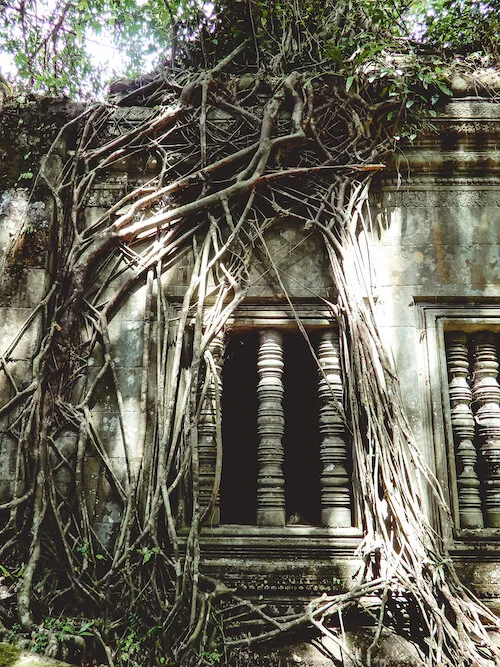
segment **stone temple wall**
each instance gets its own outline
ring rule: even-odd
[[[490,431],[479,410],[499,398],[485,399],[477,377],[496,383],[495,358],[481,365],[484,331],[497,347],[500,328],[500,106],[492,101],[467,97],[450,101],[435,120],[436,132],[424,135],[412,145],[402,146],[373,188],[371,229],[362,232],[370,260],[366,280],[373,288],[377,321],[392,349],[410,422],[422,451],[441,482],[451,510],[451,520],[443,523],[430,500],[427,509],[438,530],[442,531],[465,579],[481,597],[500,610],[500,523],[495,520],[495,507],[500,505],[500,483],[496,462],[500,460],[500,445],[494,444],[496,421]],[[28,319],[42,317],[36,309],[51,282],[51,201],[42,188],[26,189],[32,182],[24,155],[42,156],[66,118],[79,110],[55,106],[41,124],[35,102],[23,109],[9,109],[0,137],[0,259],[7,270],[0,283],[0,397],[3,404],[11,395],[10,370],[19,389],[30,383],[30,362],[36,342],[37,328],[31,327],[33,340],[15,338]],[[281,528],[225,525],[206,529],[203,539],[205,567],[256,600],[267,600],[278,609],[298,605],[327,588],[346,588],[358,564],[353,553],[361,537],[355,526],[338,531],[299,525]],[[113,356],[122,391],[128,443],[137,462],[149,428],[140,415],[140,393],[146,377],[151,397],[155,394],[154,376],[145,365],[144,323],[150,316],[147,286],[141,286],[127,296],[110,324]],[[326,262],[317,239],[283,220],[268,238],[269,248],[279,264],[288,293],[305,309],[313,307],[318,298],[335,296]],[[280,287],[257,257],[252,266],[248,298],[240,316],[245,323],[287,318]],[[481,481],[480,509],[471,501],[473,484],[463,477],[464,457],[456,448],[464,439],[456,418],[458,402],[449,381],[454,378],[471,386],[473,438],[482,462],[476,475]],[[88,460],[87,501],[97,531],[103,540],[111,540],[120,513],[99,460]],[[155,165],[138,161],[117,163],[103,182],[96,183],[87,211],[89,224],[131,184],[145,180]],[[112,466],[120,474],[125,457],[117,406],[105,388],[91,413]],[[5,419],[0,419],[0,495],[8,495],[15,471],[15,445]],[[189,263],[184,265],[165,274],[162,287],[173,304],[183,297]],[[470,368],[460,376],[448,351],[454,340],[460,341]],[[58,170],[71,144],[71,136],[55,153],[51,168]],[[134,122],[148,110],[130,108],[119,111]],[[60,432],[60,448],[71,447],[73,434]],[[92,357],[86,361],[95,375],[102,360]],[[482,528],[470,518],[475,511],[485,515]],[[297,660],[310,660],[297,649]],[[492,446],[481,454],[483,440]],[[31,126],[24,137],[22,127]]]
[[[469,488],[463,478],[463,459],[456,448],[466,438],[460,430],[460,410],[464,406],[456,397],[456,382],[462,383],[450,356],[452,331],[467,333],[465,345],[469,353],[467,375],[476,427],[470,418],[468,423],[478,454],[478,471],[481,482],[483,508],[499,501],[494,491],[484,492],[485,486],[496,487],[497,467],[485,452],[484,441],[492,441],[492,434],[486,432],[480,411],[488,401],[497,402],[495,395],[483,401],[479,389],[480,374],[494,385],[497,381],[495,368],[486,374],[477,354],[481,332],[488,331],[496,347],[498,332],[494,318],[499,314],[500,280],[500,152],[499,148],[500,114],[498,104],[471,98],[450,101],[437,121],[437,135],[423,137],[414,146],[406,147],[397,155],[389,172],[384,174],[374,198],[375,233],[366,239],[374,269],[377,318],[391,344],[412,428],[423,451],[443,486],[453,515],[450,524],[440,527],[466,581],[496,609],[500,609],[498,520],[485,518],[481,530],[471,517],[466,495]],[[461,477],[466,486],[461,500],[459,490]]]

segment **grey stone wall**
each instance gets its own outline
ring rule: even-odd
[[[374,290],[377,320],[393,353],[411,425],[429,463],[441,480],[451,506],[449,456],[442,397],[442,354],[431,314],[445,308],[492,309],[500,302],[500,105],[481,99],[464,98],[450,102],[436,120],[437,134],[423,136],[413,145],[402,146],[374,186],[372,196],[372,229],[362,234],[370,259],[366,280]],[[221,529],[206,532],[205,566],[215,572],[224,571],[228,580],[241,580],[240,562],[245,561],[246,591],[257,598],[264,597],[279,606],[300,603],[334,580],[344,588],[358,565],[352,554],[360,537],[354,533],[331,537],[319,530],[249,531],[245,533]],[[26,149],[22,141],[9,156],[0,194],[0,260],[6,267],[15,256],[19,270],[0,281],[0,363],[11,368],[18,388],[30,381],[30,362],[35,340],[27,338],[16,343],[16,335],[41,301],[50,281],[50,199],[28,197],[19,180],[24,165],[18,154]],[[146,372],[150,378],[150,395],[154,395],[154,373],[143,367],[147,288],[143,285],[127,296],[109,326],[113,354],[124,402],[126,426],[125,438],[135,461],[139,463],[146,426],[140,416],[140,388]],[[270,250],[285,273],[284,283],[291,296],[304,301],[335,296],[325,257],[317,238],[283,220],[268,238]],[[500,607],[500,542],[493,532],[469,540],[455,532],[452,525],[437,525],[444,533],[467,581],[495,607]],[[99,457],[89,458],[88,506],[97,531],[105,543],[111,539],[120,513]],[[92,420],[101,435],[106,456],[119,477],[123,474],[124,448],[117,406],[105,386],[92,411]],[[96,184],[87,212],[89,224],[124,191],[128,183],[147,177],[148,164],[139,168],[118,163],[105,182]],[[270,303],[283,298],[280,287],[267,268],[257,257],[251,269],[249,300]],[[10,492],[15,468],[15,445],[4,421],[0,420],[0,495]],[[184,266],[166,273],[163,287],[172,301],[183,297],[190,260]],[[4,370],[0,374],[0,396],[5,402],[13,388]],[[88,358],[91,379],[103,362],[96,354]],[[73,445],[73,433],[60,433],[60,450]],[[432,519],[438,521],[432,501],[427,506]],[[134,108],[122,112],[134,116]],[[62,470],[60,484],[66,483]],[[39,335],[34,326],[30,335]]]
[[[374,197],[374,233],[366,238],[374,269],[372,277],[375,288],[377,318],[392,348],[411,425],[423,452],[439,478],[454,514],[450,523],[439,524],[464,578],[480,596],[496,609],[500,609],[500,552],[497,546],[497,531],[490,529],[471,535],[458,530],[451,435],[448,418],[447,375],[440,320],[448,316],[489,320],[499,313],[500,281],[500,154],[499,150],[500,110],[496,103],[472,99],[451,101],[437,120],[439,135],[421,138],[415,145],[404,148],[383,176]],[[434,516],[432,505],[428,512]]]

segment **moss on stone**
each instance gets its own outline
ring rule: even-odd
[[[73,667],[66,663],[55,660],[36,654],[21,650],[16,647],[6,643],[0,642],[0,667]]]
[[[0,667],[12,667],[17,659],[18,659],[21,653],[20,649],[11,645],[6,643],[0,642]]]

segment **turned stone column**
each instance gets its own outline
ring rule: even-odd
[[[447,336],[447,359],[449,378],[449,390],[452,428],[454,438],[457,469],[457,480],[460,526],[464,528],[482,528],[484,525],[480,493],[480,482],[476,472],[477,456],[476,448],[473,443],[475,431],[475,422],[471,407],[472,392],[467,381],[469,373],[469,366],[467,340],[466,334],[462,332],[450,332]]]
[[[219,333],[210,344],[210,351],[213,357],[216,369],[216,377],[210,374],[210,380],[200,412],[198,427],[199,438],[198,442],[199,458],[199,497],[201,513],[205,512],[211,500],[216,479],[217,443],[217,421],[216,398],[218,393],[219,401],[219,406],[222,389],[221,375],[223,350],[223,333]],[[216,503],[211,512],[205,520],[208,525],[218,525],[220,521],[219,493],[217,493]]]
[[[343,395],[338,334],[329,329],[321,334],[317,352],[320,368],[318,372],[319,377],[318,392],[320,405],[319,412],[319,427],[321,440],[320,449],[320,457],[322,468],[320,481],[321,487],[321,524],[326,527],[348,527],[352,526],[350,484],[347,469],[347,452],[346,435],[341,410]]]
[[[281,332],[270,330],[263,330],[259,334],[258,369],[258,385],[257,389],[258,403],[257,431],[259,440],[258,448],[257,509],[257,526],[285,526],[285,504],[283,468],[284,456],[282,441],[284,430],[283,396],[284,392],[282,379],[283,371],[283,341]]]
[[[483,480],[484,488],[485,520],[486,527],[500,528],[500,387],[497,380],[498,370],[498,361],[495,342],[495,336],[490,332],[485,332],[477,335],[474,351],[475,357],[473,387],[473,398],[478,407],[475,415],[482,443],[480,452],[484,465],[485,472]]]

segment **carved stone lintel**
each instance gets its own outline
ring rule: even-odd
[[[343,396],[339,350],[338,334],[331,330],[322,332],[318,346],[319,374],[318,392],[320,404],[319,415],[319,427],[321,439],[320,456],[322,466],[321,479],[321,515],[322,525],[326,527],[350,527],[352,523],[350,482],[347,470],[347,451],[346,436],[341,409]]]
[[[259,380],[257,389],[258,405],[257,430],[259,439],[258,450],[257,509],[257,526],[285,526],[285,504],[283,468],[284,456],[282,441],[284,433],[284,421],[283,400],[284,392],[282,379],[283,371],[283,341],[281,332],[272,330],[263,330],[259,334],[258,369]]]
[[[219,333],[210,344],[210,351],[213,357],[216,370],[216,379],[212,374],[201,409],[198,425],[199,441],[198,445],[199,451],[200,477],[199,493],[200,509],[203,514],[210,504],[216,479],[217,449],[217,392],[219,399],[219,406],[222,389],[221,374],[223,350],[223,333]],[[219,493],[217,493],[216,502],[210,514],[205,520],[208,525],[215,526],[220,524],[220,514]]]
[[[473,387],[473,398],[478,407],[475,417],[482,443],[480,452],[484,465],[485,472],[483,481],[484,489],[485,521],[487,527],[500,528],[500,387],[497,379],[498,373],[498,360],[494,334],[490,332],[483,332],[476,336],[474,352],[475,357]]]
[[[471,406],[472,392],[467,381],[469,373],[469,366],[467,340],[466,334],[462,332],[450,332],[447,336],[447,359],[449,378],[449,390],[452,428],[454,437],[457,468],[457,480],[460,524],[461,528],[482,528],[484,524],[480,493],[480,482],[476,471],[477,457],[476,447],[473,443],[475,431],[475,424]]]

